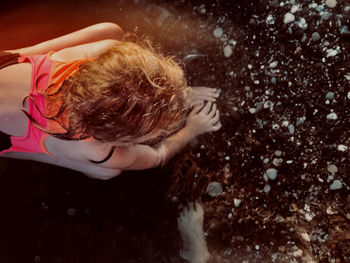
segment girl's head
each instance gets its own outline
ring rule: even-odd
[[[188,89],[183,71],[172,57],[166,57],[151,46],[147,40],[137,43],[126,40],[114,46],[95,60],[82,64],[77,72],[62,83],[60,95],[61,106],[67,114],[68,122],[64,127],[67,131],[66,138],[62,135],[58,137],[68,139],[79,136],[91,137],[97,140],[106,142],[133,143],[154,143],[176,131],[183,125],[189,108],[188,95]]]

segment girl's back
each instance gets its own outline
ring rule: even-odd
[[[31,91],[38,88],[42,79],[41,68],[45,69],[44,62],[46,55],[41,56],[35,56],[30,59],[31,62],[23,62],[7,66],[0,69],[0,131],[19,141],[27,141],[29,136],[35,138],[41,134],[28,135],[33,133],[32,128],[28,125],[31,123],[22,110],[29,112],[29,99],[24,100]],[[120,173],[119,169],[107,169],[91,164],[86,163],[84,152],[94,152],[100,159],[99,155],[104,156],[104,147],[97,147],[91,143],[61,140],[50,136],[43,141],[45,147],[54,157],[40,152],[29,152],[17,150],[6,152],[2,152],[0,156],[13,158],[33,160],[57,165],[81,171],[87,174],[104,174],[102,173],[116,174]],[[35,108],[33,104],[31,109]]]
[[[0,131],[1,131],[12,136],[19,137],[24,136],[26,132],[28,119],[21,110],[23,108],[27,110],[27,103],[23,106],[23,100],[29,93],[31,84],[32,66],[30,63],[21,63],[19,64],[11,65],[4,68],[0,69]]]

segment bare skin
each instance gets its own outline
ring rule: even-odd
[[[83,173],[90,177],[98,179],[109,179],[120,174],[124,170],[139,170],[151,168],[164,164],[183,148],[186,144],[200,134],[216,131],[221,127],[219,120],[219,113],[214,102],[219,95],[218,90],[204,87],[198,87],[193,89],[191,96],[194,107],[187,120],[185,127],[173,135],[167,138],[156,147],[138,144],[134,145],[122,145],[117,142],[109,143],[103,143],[96,141],[66,141],[49,136],[45,142],[47,149],[54,157],[40,153],[7,152],[0,155],[2,157],[32,160],[69,168]],[[51,57],[55,60],[65,62],[84,58],[95,57],[102,53],[122,39],[124,33],[120,27],[111,23],[102,23],[72,33],[62,37],[44,42],[34,46],[11,51],[18,52],[25,55],[30,54],[43,54],[51,50],[58,51]],[[20,63],[0,70],[0,131],[16,137],[23,136],[26,132],[28,119],[21,111],[23,98],[29,94],[32,68],[30,63]],[[102,160],[113,146],[117,146],[112,156],[107,162],[100,164],[93,164],[88,160]],[[210,102],[204,105],[204,101]]]
[[[192,91],[190,96],[192,101],[194,107],[195,106],[200,105],[204,101],[215,102],[217,98],[218,98],[220,94],[220,90],[218,90],[213,88],[198,86],[200,87],[192,87]]]
[[[204,210],[201,204],[197,202],[193,203],[189,203],[187,207],[182,210],[178,219],[178,226],[184,246],[183,245],[182,255],[184,259],[191,263],[204,263],[208,262],[210,258],[210,254],[208,250],[206,242],[203,228],[204,214]]]

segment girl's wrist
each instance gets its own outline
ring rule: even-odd
[[[189,125],[186,125],[181,131],[184,135],[189,141],[197,137],[198,135],[196,129],[195,129]]]

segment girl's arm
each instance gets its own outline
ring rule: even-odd
[[[113,156],[105,165],[124,170],[139,170],[151,168],[161,165],[163,165],[175,155],[193,139],[203,133],[219,130],[221,126],[219,119],[219,113],[215,104],[209,102],[201,109],[202,105],[196,106],[188,117],[186,126],[175,134],[162,141],[159,146],[154,148],[144,145],[137,145],[126,148],[117,148]]]
[[[107,39],[95,42],[80,45],[66,48],[54,53],[52,56],[52,60],[63,62],[67,62],[82,59],[99,57],[98,56],[114,45],[121,41],[111,39]]]
[[[70,47],[74,46],[107,39],[122,40],[124,33],[124,31],[116,24],[108,22],[104,22],[90,26],[80,30],[70,33],[66,35],[43,42],[32,46],[14,50],[8,50],[9,52],[18,53],[25,55],[38,54],[44,54],[50,51],[58,51]]]

